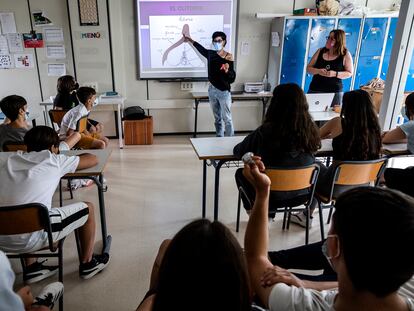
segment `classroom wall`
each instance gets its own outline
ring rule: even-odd
[[[127,98],[126,106],[139,105],[150,108],[161,104],[169,109],[152,109],[151,113],[154,117],[154,133],[191,132],[193,128],[194,116],[190,92],[180,90],[180,82],[137,81],[136,66],[134,4],[134,0],[111,0],[109,5],[112,36],[114,77],[115,89]],[[263,0],[239,0],[237,67],[237,78],[233,86],[233,90],[241,90],[245,81],[261,81],[267,69],[270,31],[270,19],[255,19],[255,13],[290,13],[295,8],[314,7],[314,1],[307,0],[285,1]],[[74,61],[78,80],[81,84],[97,82],[99,92],[111,90],[113,85],[112,81],[111,60],[109,48],[109,33],[106,0],[98,0],[100,26],[79,26],[79,18],[77,0],[69,0],[69,12],[71,21],[74,51]],[[25,70],[15,69],[11,70],[0,70],[0,97],[13,93],[21,94],[29,100],[32,111],[41,111],[37,103],[42,100],[39,87],[39,82],[36,69]],[[63,27],[67,57],[67,73],[74,74],[69,36],[69,21],[67,14],[66,1],[28,0],[32,9],[44,9],[56,25]],[[254,102],[234,103],[232,110],[236,130],[252,130],[260,124],[261,114],[261,104]],[[15,11],[18,32],[30,32],[30,21],[26,0],[1,0],[0,11]],[[39,66],[42,86],[43,99],[55,94],[56,78],[48,77],[45,72],[46,62],[44,49],[38,49]],[[199,131],[213,131],[213,118],[208,104],[201,104],[199,111]],[[373,9],[381,9],[389,6],[395,1],[389,0],[357,0]],[[111,112],[97,112],[94,117],[107,122],[107,131],[113,132],[113,116]],[[81,32],[100,32],[100,39],[81,39]],[[250,43],[250,55],[240,56],[240,45],[242,41]],[[194,86],[199,90],[206,89],[207,83],[201,82]]]

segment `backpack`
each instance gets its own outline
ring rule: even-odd
[[[145,112],[144,109],[139,106],[132,106],[125,109],[124,108],[123,116],[122,120],[141,120],[146,118]]]

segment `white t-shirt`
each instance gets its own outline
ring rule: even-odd
[[[6,206],[30,203],[40,203],[45,205],[50,210],[52,206],[52,197],[59,183],[61,177],[68,173],[74,173],[79,163],[79,157],[54,154],[47,150],[39,152],[24,153],[20,152],[14,153],[6,157],[0,157],[0,178],[1,182],[0,193],[0,206]],[[19,250],[22,251],[28,251],[37,243],[39,239],[45,239],[47,233],[39,231],[31,234],[15,235],[0,237],[0,249],[7,251]]]
[[[76,106],[68,111],[64,116],[62,120],[60,129],[59,134],[60,138],[65,138],[67,133],[68,129],[76,130],[77,124],[78,121],[83,117],[88,115],[89,113],[84,104],[80,103]]]
[[[334,311],[334,302],[337,294],[337,290],[319,291],[294,287],[296,286],[289,286],[283,283],[278,283],[273,287],[269,297],[269,310],[272,311]],[[414,311],[414,303],[411,299],[404,297],[406,299],[409,310]]]
[[[408,121],[400,126],[400,128],[405,134],[407,138],[407,147],[410,152],[410,153],[414,154],[414,121]]]
[[[9,262],[7,258],[4,253],[0,251],[0,311],[8,311],[12,310],[15,311],[23,311],[25,310],[22,299],[13,291],[13,285],[15,278],[15,276],[12,270]]]

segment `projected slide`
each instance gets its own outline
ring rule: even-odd
[[[224,31],[227,36],[226,50],[234,54],[235,25],[234,24],[237,0],[209,0],[177,1],[167,0],[163,1],[155,0],[137,0],[137,40],[138,78],[150,78],[159,79],[168,78],[176,79],[183,78],[207,78],[206,60],[190,43],[184,42],[182,32],[188,34],[207,49],[211,49],[211,36],[216,31]]]

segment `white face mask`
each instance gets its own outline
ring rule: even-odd
[[[339,256],[339,254],[336,254],[336,256],[331,256],[328,254],[327,239],[330,238],[337,238],[338,240],[338,236],[336,234],[334,235],[328,235],[326,240],[324,242],[322,246],[322,252],[326,258],[333,270],[335,270],[334,265],[332,263],[332,258],[335,257]],[[338,241],[339,243],[339,240]]]
[[[94,102],[93,103],[93,107],[97,106],[99,103],[98,99],[96,98]]]

